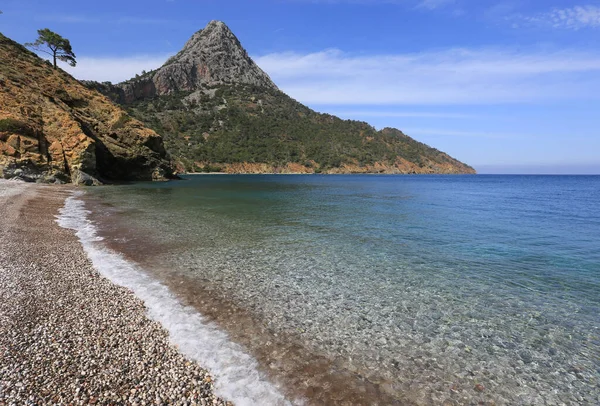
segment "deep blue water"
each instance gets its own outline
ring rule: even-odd
[[[94,189],[88,194],[104,203],[112,215],[144,235],[144,239],[128,236],[127,244],[139,251],[150,240],[164,248],[155,252],[145,266],[173,270],[211,288],[258,315],[275,332],[294,332],[308,349],[342,360],[348,369],[387,380],[398,393],[411,393],[410,400],[421,404],[440,403],[448,397],[457,402],[494,401],[500,404],[600,404],[600,176],[465,176],[271,175],[198,175],[179,182],[138,184]],[[486,391],[474,390],[476,384],[483,384]]]

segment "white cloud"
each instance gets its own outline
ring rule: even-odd
[[[450,49],[432,52],[382,55],[356,55],[334,50],[305,54],[293,53],[275,53],[256,57],[255,61],[265,70],[283,91],[302,102],[317,105],[354,105],[358,106],[389,105],[472,105],[502,103],[520,103],[574,100],[598,100],[600,96],[600,56],[591,53],[570,51],[550,52],[526,52],[491,50]],[[79,79],[118,82],[129,79],[139,73],[160,67],[169,57],[168,54],[127,57],[79,57],[77,68],[62,66]],[[379,113],[363,111],[365,117],[417,117],[462,118],[457,115],[438,113],[390,111],[379,109]]]
[[[573,51],[551,52],[526,52],[491,50],[450,49],[441,51],[409,54],[375,55],[359,55],[347,54],[338,50],[328,50],[309,54],[287,53],[270,54],[255,58],[256,62],[270,75],[283,91],[302,102],[320,104],[384,105],[389,104],[461,104],[514,103],[563,99],[599,98],[600,94],[600,55]]]
[[[114,22],[118,24],[124,24],[147,25],[157,25],[168,24],[173,23],[173,21],[164,19],[154,18],[148,18],[133,16],[123,16],[115,19]]]
[[[77,67],[71,67],[65,64],[60,65],[62,68],[78,79],[83,80],[109,81],[115,83],[130,79],[144,70],[148,71],[158,68],[168,59],[170,55],[153,55],[145,56],[141,55],[139,56],[125,57],[121,58],[117,57],[77,57]]]
[[[421,0],[417,6],[419,8],[425,8],[431,10],[435,9],[451,4],[455,2],[455,0]]]
[[[348,4],[371,5],[373,6],[390,4],[394,5],[403,5],[405,6],[433,10],[456,2],[456,0],[287,0],[288,2],[322,4]]]
[[[502,139],[515,138],[521,138],[532,137],[529,135],[520,135],[505,133],[500,133],[485,131],[467,131],[455,130],[432,128],[403,128],[403,132],[412,136],[426,135],[431,136],[465,137]]]
[[[158,25],[171,23],[172,21],[163,19],[151,18],[147,18],[136,16],[94,16],[70,14],[50,14],[46,15],[39,15],[35,17],[36,21],[75,24],[122,24],[145,25]]]
[[[390,4],[406,4],[410,2],[414,2],[416,0],[283,0],[289,2],[302,3],[325,4],[362,4],[367,5]]]
[[[525,21],[532,24],[548,26],[559,29],[570,29],[577,30],[587,28],[600,28],[600,6],[588,5],[580,5],[567,8],[555,8],[548,12],[543,13],[530,17],[522,17]]]
[[[393,4],[406,4],[415,0],[280,0],[289,3],[301,3],[324,4],[351,4],[370,5]]]
[[[503,164],[490,165],[488,164],[474,165],[479,174],[561,174],[586,175],[584,174],[595,175],[600,174],[600,164],[596,163],[586,163],[578,164],[558,163],[554,162],[550,163],[539,163],[527,164],[507,162]]]
[[[34,18],[38,21],[44,21],[58,23],[73,23],[77,24],[78,23],[86,24],[91,23],[97,23],[101,21],[99,19],[81,15],[63,14],[50,14],[46,15],[41,15]]]
[[[343,118],[346,117],[370,117],[393,118],[431,118],[454,119],[468,119],[479,118],[481,117],[469,114],[455,113],[433,112],[402,111],[375,111],[361,110],[357,111],[353,110],[343,110],[341,111],[334,111],[330,113]]]

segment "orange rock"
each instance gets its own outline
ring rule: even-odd
[[[127,113],[96,91],[89,89],[60,69],[51,69],[42,59],[27,51],[21,46],[0,34],[0,64],[3,74],[3,84],[0,88],[0,171],[8,165],[14,166],[33,164],[39,171],[48,173],[81,171],[95,177],[117,180],[150,180],[156,177],[170,176],[174,170],[169,162],[160,136],[134,119],[120,119]],[[111,128],[118,120],[119,128]]]

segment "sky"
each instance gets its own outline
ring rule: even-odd
[[[118,82],[157,67],[178,51],[192,35],[212,20],[223,20],[238,37],[251,56],[284,92],[315,110],[369,123],[377,128],[396,127],[412,137],[475,167],[479,173],[557,173],[600,174],[600,0],[413,0],[114,0],[92,1],[70,0],[0,0],[0,32],[19,42],[33,42],[37,29],[47,27],[70,40],[79,64],[68,71],[80,79]]]

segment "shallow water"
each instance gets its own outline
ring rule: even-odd
[[[286,387],[289,398],[306,398],[307,403],[389,403],[392,398],[404,404],[465,404],[483,402],[499,404],[600,404],[600,176],[254,176],[200,175],[181,182],[138,184],[90,189],[86,201],[99,232],[110,247],[121,252],[178,295],[179,299],[214,320],[259,361],[260,372]],[[336,398],[336,391],[350,392],[344,382],[357,392]]]
[[[56,220],[62,228],[74,229],[93,265],[102,275],[119,285],[129,288],[133,293],[144,301],[150,317],[158,322],[169,331],[170,338],[184,355],[201,363],[203,367],[215,372],[219,379],[214,386],[219,395],[241,406],[250,406],[258,403],[284,406],[289,404],[281,393],[259,373],[256,361],[214,324],[209,321],[192,308],[184,305],[174,297],[165,285],[152,278],[135,264],[125,258],[118,252],[113,251],[104,244],[104,238],[98,235],[98,229],[90,219],[90,212],[86,210],[79,191],[66,199],[64,206]]]

